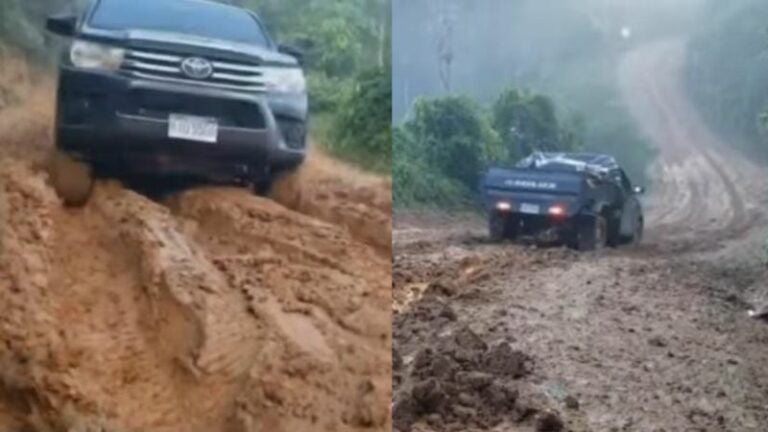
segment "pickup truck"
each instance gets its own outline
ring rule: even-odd
[[[218,2],[202,0],[91,0],[84,9],[76,13],[51,16],[46,23],[48,31],[65,38],[65,48],[60,62],[55,126],[55,151],[51,160],[50,175],[55,188],[66,204],[81,205],[87,201],[96,176],[178,177],[199,179],[207,182],[249,184],[263,191],[279,173],[296,168],[303,162],[307,151],[308,97],[300,50],[275,43],[259,16],[249,10]]]
[[[642,240],[644,225],[644,216],[638,196],[645,191],[642,187],[634,186],[612,156],[588,153],[535,153],[521,161],[514,168],[491,168],[482,178],[481,186],[484,205],[488,213],[490,239],[495,241],[531,238],[538,242],[564,244],[579,250],[593,250],[602,248],[607,245],[636,244]]]

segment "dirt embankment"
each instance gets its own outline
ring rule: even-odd
[[[486,243],[485,223],[479,216],[412,214],[397,218],[394,233],[394,276],[395,430],[427,432],[448,430],[475,431],[722,431],[759,432],[768,422],[768,326],[747,318],[747,309],[768,300],[768,273],[760,259],[768,212],[768,171],[731,152],[703,123],[683,93],[684,41],[674,40],[644,46],[628,54],[617,75],[627,105],[642,129],[652,138],[661,153],[654,169],[656,181],[646,206],[647,238],[642,247],[581,254],[559,249],[537,249],[511,244],[497,245]],[[514,354],[524,368],[515,378],[487,370],[493,350]],[[442,377],[441,398],[434,389],[433,377]],[[477,348],[467,353],[462,341],[473,340]]]
[[[275,200],[258,198],[244,190],[229,188],[195,189],[158,203],[112,182],[100,182],[90,203],[84,209],[65,209],[47,182],[41,163],[51,142],[52,84],[44,78],[31,83],[21,64],[18,71],[0,70],[0,76],[17,76],[15,91],[25,103],[0,110],[0,311],[0,429],[47,431],[265,431],[389,431],[391,388],[391,277],[389,184],[319,156],[312,157],[299,179],[287,179],[280,185]]]

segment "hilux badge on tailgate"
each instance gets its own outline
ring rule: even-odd
[[[526,188],[547,189],[553,190],[557,188],[557,184],[553,182],[542,181],[522,180],[517,179],[515,180],[505,180],[504,182],[505,186]]]
[[[213,74],[213,66],[211,62],[203,58],[197,57],[192,57],[184,60],[181,65],[181,69],[188,77],[196,79],[205,79],[209,77]]]

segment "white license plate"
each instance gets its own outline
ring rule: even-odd
[[[540,206],[538,205],[533,204],[523,203],[520,208],[521,213],[528,214],[539,214],[540,212]]]
[[[171,114],[169,117],[169,123],[168,134],[169,138],[181,139],[195,141],[210,143],[216,143],[218,139],[218,121],[214,118],[202,117],[177,114]]]

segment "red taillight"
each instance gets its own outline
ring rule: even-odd
[[[550,206],[548,211],[549,215],[555,217],[561,217],[566,215],[567,214],[567,210],[566,206],[559,204],[558,204]]]
[[[510,202],[497,202],[496,207],[498,211],[506,212],[510,211],[512,207]]]

